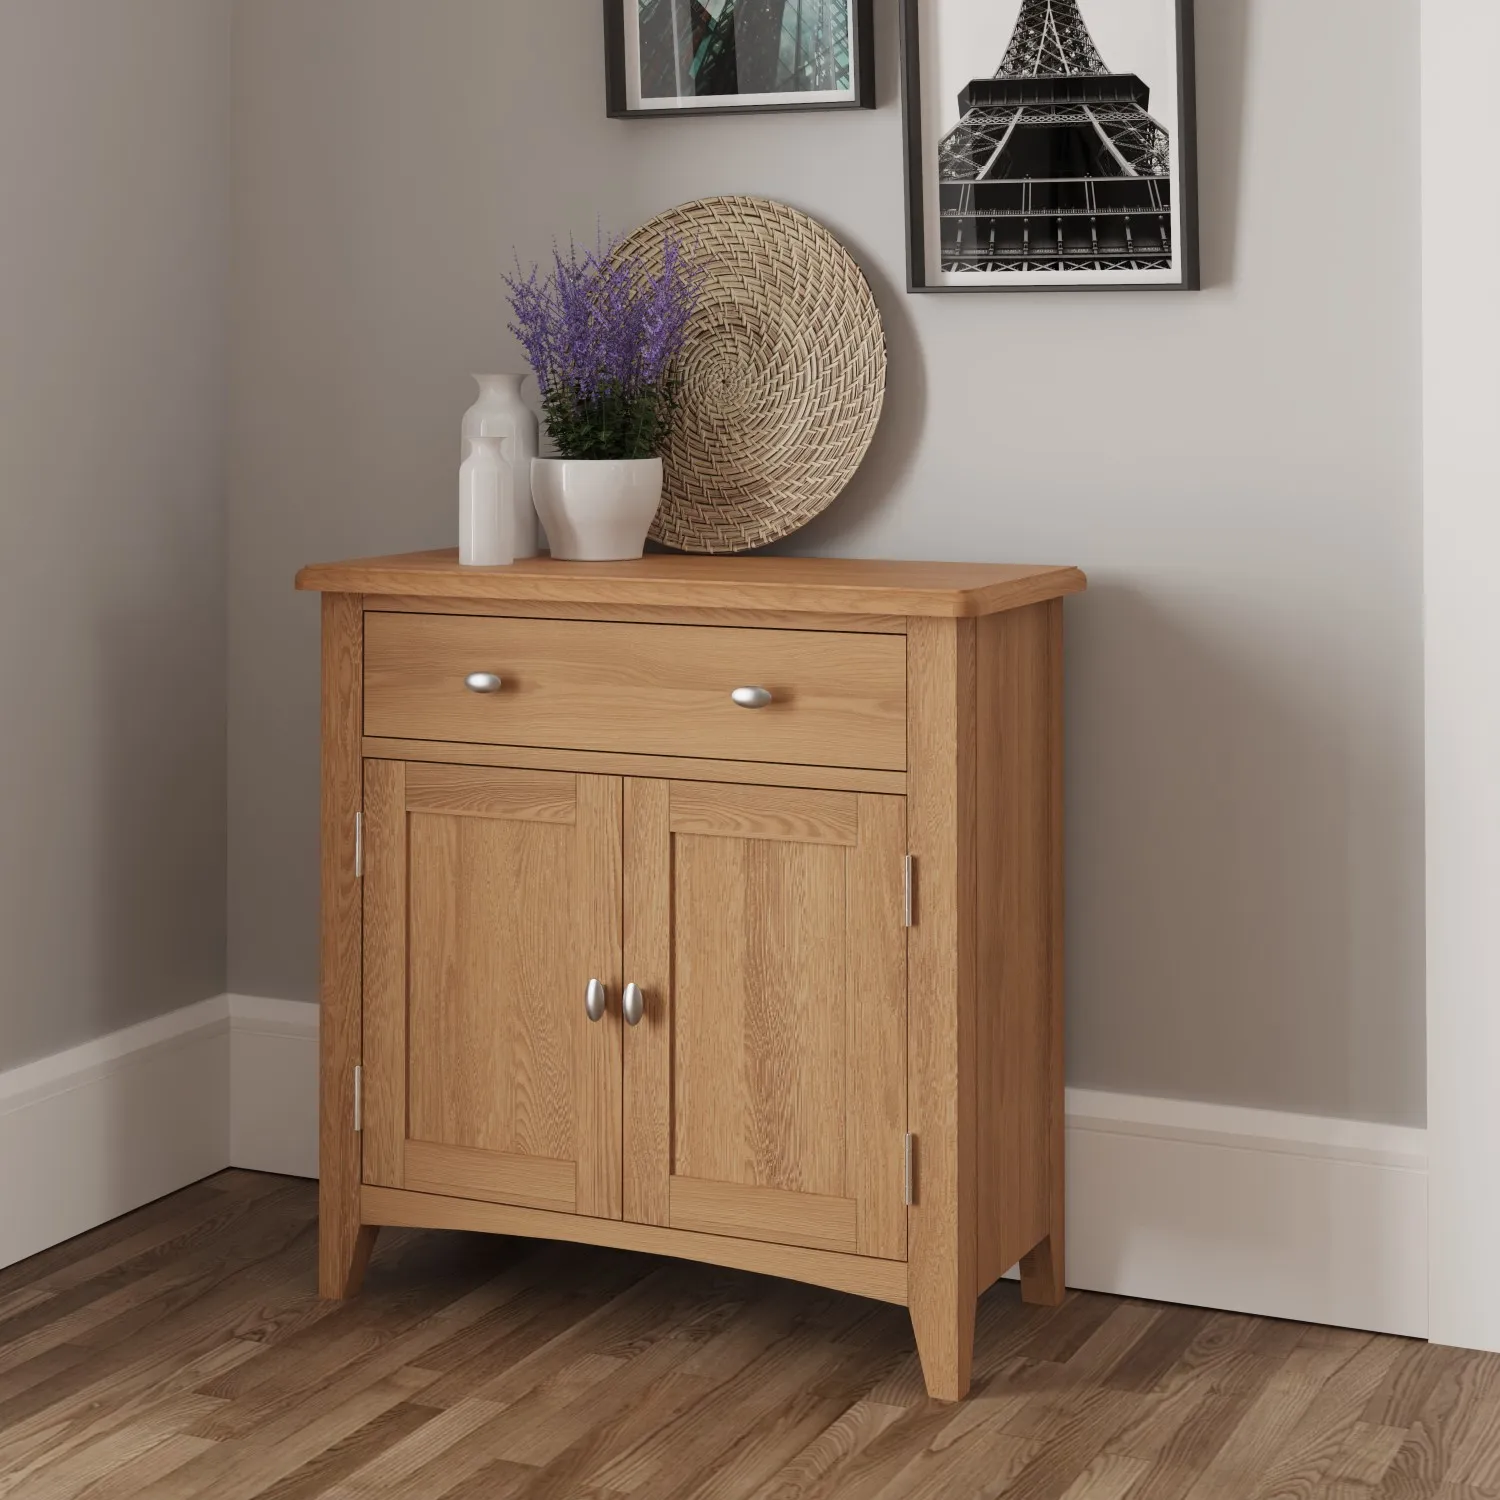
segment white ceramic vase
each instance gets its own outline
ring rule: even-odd
[[[660,457],[631,460],[536,459],[532,467],[532,490],[536,508],[548,536],[552,557],[569,560],[606,561],[639,558],[661,500],[664,468]]]
[[[537,419],[520,397],[524,374],[481,374],[473,376],[481,391],[478,400],[464,417],[462,459],[468,461],[475,439],[484,435],[502,440],[502,457],[512,468],[511,503],[514,509],[514,556],[518,558],[534,557],[539,549],[537,517],[531,494],[531,464],[539,452],[539,429]]]
[[[463,566],[506,566],[515,560],[516,530],[515,467],[504,454],[508,439],[480,434],[468,442],[469,452],[460,469],[459,560]]]

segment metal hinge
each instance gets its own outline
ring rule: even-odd
[[[904,1204],[909,1207],[915,1205],[915,1138],[913,1134],[907,1133],[904,1140]]]
[[[915,924],[915,857],[909,854],[904,857],[904,885],[903,926],[911,929]]]
[[[362,1132],[362,1066],[356,1065],[354,1069],[353,1094],[354,1129],[356,1133]]]
[[[364,871],[364,841],[363,818],[362,812],[357,812],[355,820],[355,846],[354,855],[355,875],[357,879],[362,878]]]

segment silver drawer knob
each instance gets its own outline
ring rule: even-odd
[[[644,1018],[645,1010],[645,995],[637,984],[629,983],[624,990],[622,1007],[625,1020],[632,1027],[638,1026]]]
[[[492,673],[482,672],[477,672],[468,675],[465,680],[466,687],[472,692],[480,694],[492,694],[500,692],[503,687],[503,679],[499,676]]]
[[[607,1008],[607,991],[605,985],[597,979],[591,979],[587,987],[586,996],[586,1013],[590,1022],[597,1023],[604,1019]]]
[[[736,688],[731,695],[734,703],[738,706],[749,709],[759,709],[770,705],[773,701],[773,695],[768,689],[758,686]]]

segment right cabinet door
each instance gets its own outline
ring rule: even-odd
[[[636,1222],[893,1259],[906,1258],[905,1168],[906,1060],[905,798],[890,795],[632,779],[625,784],[625,978],[644,992],[644,1018],[625,1035],[625,1217]]]

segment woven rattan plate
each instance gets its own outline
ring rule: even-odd
[[[858,266],[829,231],[806,215],[775,202],[745,197],[718,197],[685,204],[654,219],[624,239],[623,249],[659,267],[663,240],[670,233],[709,274],[682,358],[683,399],[664,458],[664,498],[650,535],[665,545],[695,553],[738,552],[773,542],[804,525],[829,505],[849,483],[873,440],[883,403],[887,357],[881,320],[870,288]]]

